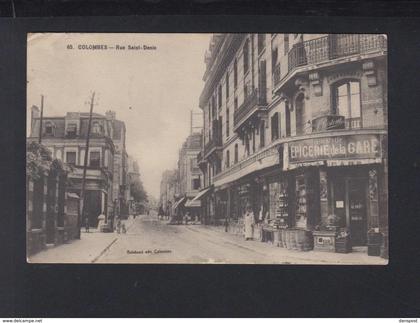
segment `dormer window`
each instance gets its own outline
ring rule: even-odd
[[[102,132],[102,126],[98,123],[100,122],[95,122],[97,121],[93,122],[92,129],[92,133],[97,134],[101,134]]]
[[[67,125],[67,129],[66,133],[68,137],[76,137],[77,133],[77,125],[74,123],[70,123]]]
[[[45,127],[44,131],[45,135],[49,136],[53,136],[53,124],[51,122],[47,122],[45,125]]]

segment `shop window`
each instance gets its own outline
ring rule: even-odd
[[[271,137],[272,141],[277,140],[279,137],[279,123],[278,112],[276,112],[271,118]]]
[[[234,162],[235,164],[238,163],[238,144],[235,144],[234,149]]]
[[[74,123],[69,123],[67,126],[67,128],[66,133],[67,137],[73,138],[76,137],[77,133],[77,125]]]
[[[343,83],[339,83],[333,87],[333,112],[337,115],[343,116],[345,119],[346,128],[361,128],[361,103],[360,82],[352,80]]]
[[[66,152],[66,163],[70,165],[76,165],[76,152]]]
[[[90,152],[89,166],[90,165],[92,167],[100,167],[100,152]]]
[[[247,39],[244,46],[243,51],[243,62],[244,74],[246,74],[248,72],[249,68],[249,40]]]
[[[307,212],[307,190],[303,176],[298,176],[296,179],[296,226],[301,228],[305,228],[306,226]]]

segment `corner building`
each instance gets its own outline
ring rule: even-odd
[[[204,75],[205,85],[200,98],[200,108],[204,111],[203,148],[197,159],[204,175],[203,205],[202,214],[203,222],[211,224],[224,224],[231,233],[242,233],[244,209],[248,203],[252,206],[258,224],[255,238],[265,240],[277,240],[277,245],[293,249],[309,250],[318,244],[331,243],[328,237],[318,237],[320,232],[331,224],[331,218],[335,219],[335,226],[350,231],[352,247],[367,246],[368,232],[383,233],[385,248],[388,229],[387,142],[387,43],[385,35],[343,34],[215,34],[204,59],[207,67]]]

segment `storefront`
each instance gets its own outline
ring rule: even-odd
[[[382,147],[385,138],[380,134],[346,134],[346,135],[307,139],[290,142],[285,148],[287,152],[287,159],[284,170],[287,175],[289,188],[288,193],[289,212],[293,217],[288,219],[289,227],[310,231],[313,235],[315,250],[336,251],[335,244],[336,237],[343,232],[349,241],[351,247],[367,246],[369,242],[369,235],[374,234],[378,235],[387,229],[387,217],[380,217],[380,209],[386,214],[387,194],[379,193],[386,191],[384,178],[385,176],[384,155]],[[279,202],[271,208],[279,208]],[[274,197],[275,193],[270,191],[270,196]]]

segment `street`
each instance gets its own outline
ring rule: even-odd
[[[140,215],[134,219],[130,217],[126,222],[127,234],[107,233],[82,233],[82,240],[74,240],[69,243],[45,250],[31,257],[29,261],[35,263],[39,262],[50,263],[141,263],[185,263],[228,264],[240,263],[255,264],[376,264],[381,265],[386,264],[387,260],[377,257],[371,257],[362,252],[354,252],[347,254],[311,251],[306,252],[290,250],[258,241],[245,241],[243,237],[230,234],[211,226],[193,225],[170,225],[165,221],[159,221],[155,215]]]

